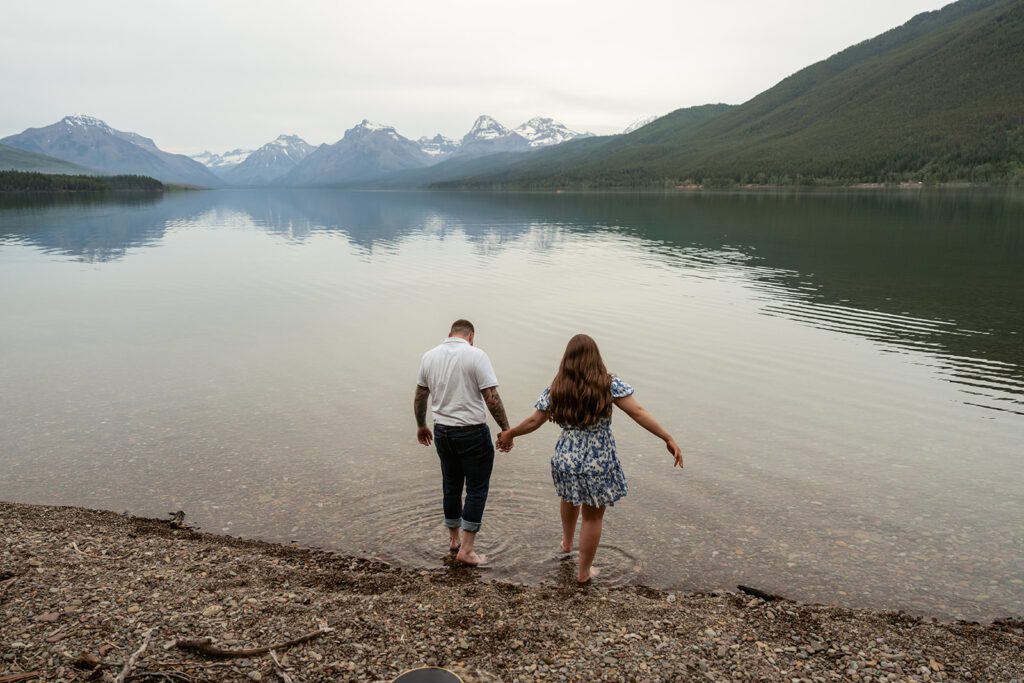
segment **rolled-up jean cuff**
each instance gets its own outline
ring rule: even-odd
[[[465,520],[462,520],[461,527],[463,530],[471,532],[478,532],[481,527],[481,522],[473,522]]]
[[[458,529],[464,523],[460,518],[452,519],[445,518],[444,525],[445,523],[445,527],[452,529]]]

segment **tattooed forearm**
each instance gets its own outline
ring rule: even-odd
[[[490,387],[482,392],[490,413],[502,430],[507,430],[509,427],[508,419],[500,396],[496,387]]]
[[[417,386],[414,402],[414,410],[418,427],[422,427],[426,426],[426,416],[429,393],[429,389],[421,386]]]

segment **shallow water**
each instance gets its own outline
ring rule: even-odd
[[[0,198],[0,498],[24,502],[86,505],[156,517],[181,508],[203,529],[364,554],[411,566],[441,566],[445,545],[436,454],[415,444],[411,404],[419,355],[442,339],[452,318],[469,317],[495,366],[512,420],[522,419],[552,375],[568,336],[584,330],[597,338],[610,368],[637,388],[637,398],[675,434],[685,450],[687,469],[673,471],[662,445],[619,413],[613,422],[631,493],[609,512],[599,560],[605,582],[700,590],[747,584],[799,599],[979,619],[1024,613],[1024,203],[1019,196],[982,193],[862,193],[641,196],[215,191],[117,198]],[[549,425],[498,457],[479,547],[493,559],[487,577],[536,583],[570,581],[573,566],[557,557],[559,522],[547,463],[558,432]]]

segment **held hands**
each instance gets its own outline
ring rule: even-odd
[[[683,468],[683,458],[680,447],[678,445],[674,440],[670,439],[666,442],[666,447],[669,452],[674,458],[674,467]]]
[[[512,451],[514,438],[511,433],[511,429],[500,432],[497,438],[496,445],[499,451],[508,453],[506,452]]]
[[[422,426],[417,429],[417,441],[424,446],[430,446],[432,442],[433,438],[432,430],[427,426]]]

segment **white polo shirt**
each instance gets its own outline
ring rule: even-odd
[[[498,381],[490,361],[485,352],[469,344],[467,340],[457,337],[449,337],[444,342],[423,355],[417,381],[418,385],[430,389],[431,406],[435,423],[448,426],[466,426],[486,423],[487,410],[481,391],[487,388],[498,386]]]

